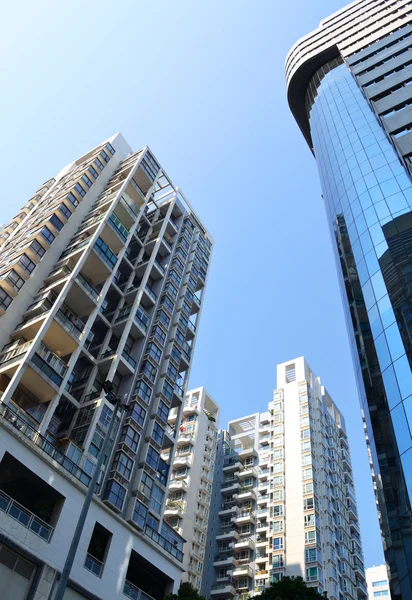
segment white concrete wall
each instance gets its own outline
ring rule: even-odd
[[[134,550],[159,569],[175,582],[174,591],[179,587],[181,568],[164,554],[157,545],[147,542],[122,520],[100,502],[93,501],[75,559],[71,577],[78,584],[104,600],[121,597],[131,552]],[[31,554],[54,569],[60,571],[63,567],[74,529],[74,525],[78,519],[85,496],[83,491],[60,474],[61,467],[56,464],[56,470],[41,459],[41,450],[33,451],[18,440],[3,427],[0,438],[0,462],[7,451],[66,498],[51,541],[48,543],[3,512],[0,512],[0,532]],[[102,577],[98,578],[87,570],[83,566],[90,539],[96,520],[113,534]]]

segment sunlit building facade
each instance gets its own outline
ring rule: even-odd
[[[317,162],[335,252],[362,407],[365,416],[379,505],[379,515],[393,600],[412,598],[412,532],[411,511],[412,489],[412,253],[412,184],[411,180],[412,126],[412,2],[407,0],[359,0],[323,20],[317,29],[298,41],[293,47],[286,60],[286,74],[289,106]]]
[[[266,412],[251,414],[229,422],[227,433],[222,436],[217,459],[218,503],[214,503],[211,521],[214,530],[209,532],[211,556],[206,557],[205,581],[202,591],[215,600],[240,599],[259,594],[273,582],[281,580],[285,575],[303,577],[307,585],[327,594],[330,600],[366,600],[367,594],[359,525],[349,446],[343,416],[304,359],[300,358],[277,366],[277,387]]]
[[[113,393],[125,404],[116,420],[114,431],[73,567],[67,599],[124,597],[162,600],[165,593],[177,589],[183,570],[183,537],[163,518],[195,341],[212,246],[211,238],[180,190],[175,187],[148,148],[134,153],[119,133],[64,168],[56,177],[48,181],[1,231],[0,262],[0,392],[0,596],[6,600],[48,598],[61,571],[73,531],[113,415],[113,406],[103,389],[104,382],[112,381]],[[170,411],[174,412],[173,423],[168,420]]]
[[[211,503],[212,486],[214,477],[218,429],[219,407],[204,387],[200,387],[187,392],[183,408],[183,414],[178,433],[177,449],[174,455],[173,469],[169,484],[169,492],[164,515],[166,522],[184,537],[183,552],[183,565],[185,572],[182,576],[182,582],[189,582],[199,593],[201,589]],[[170,411],[168,421],[174,427],[178,417],[179,410],[177,406]],[[169,462],[170,448],[165,453],[164,459]]]

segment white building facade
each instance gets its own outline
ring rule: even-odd
[[[214,474],[217,442],[219,407],[203,386],[187,392],[178,431],[177,450],[174,456],[172,473],[169,485],[169,493],[164,516],[169,525],[181,534],[185,541],[183,548],[183,565],[185,572],[182,576],[182,581],[191,583],[199,592],[201,588],[210,510],[212,486]],[[174,424],[179,421],[179,408],[173,408],[169,415],[169,423]]]
[[[119,133],[67,166],[37,192],[2,230],[0,250],[0,547],[0,597],[5,600],[51,599],[113,414],[113,407],[102,386],[108,380],[125,406],[117,420],[84,531],[78,548],[66,597],[75,599],[152,598],[162,600],[165,593],[178,589],[183,568],[183,539],[163,518],[172,463],[178,440],[176,429],[168,420],[171,409],[181,415],[197,332],[212,245],[211,238],[179,189],[175,187],[147,147],[134,154]]]
[[[303,577],[308,585],[326,593],[330,600],[365,600],[367,596],[362,550],[349,448],[343,416],[302,357],[277,366],[277,388],[267,412],[248,415],[230,422],[228,427],[229,437],[224,445],[223,474],[220,486],[221,494],[214,561],[214,581],[210,591],[211,596],[222,600],[256,594],[285,575]]]
[[[391,600],[391,597],[387,572],[387,568],[385,564],[378,566],[374,566],[366,569],[366,577],[368,594],[369,600],[374,600],[377,598],[381,598],[384,600]]]

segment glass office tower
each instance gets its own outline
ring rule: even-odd
[[[394,600],[412,598],[412,533],[411,529],[412,465],[412,196],[411,166],[412,146],[412,1],[362,0],[350,5],[321,22],[319,28],[297,42],[288,55],[286,66],[289,105],[317,161],[323,194],[333,238],[360,393],[373,459],[381,527]]]

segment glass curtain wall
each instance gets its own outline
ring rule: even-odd
[[[377,477],[378,499],[382,493],[386,503],[380,502],[380,518],[386,558],[391,572],[394,600],[412,598],[412,535],[411,524],[412,474],[412,246],[412,183],[390,142],[351,73],[340,58],[322,67],[313,77],[307,93],[306,103],[314,149],[331,230],[340,279],[362,406],[365,413]]]

